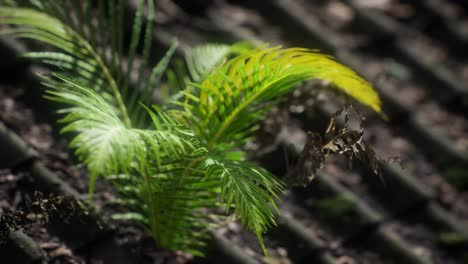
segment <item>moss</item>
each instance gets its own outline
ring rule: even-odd
[[[395,264],[398,262],[396,262],[392,259],[383,258],[382,261],[384,264]]]
[[[329,198],[321,199],[314,207],[318,214],[317,216],[325,220],[332,220],[338,218],[344,218],[347,220],[349,219],[353,211],[354,205],[348,198],[342,195],[338,195],[340,196],[336,196]]]
[[[464,264],[468,264],[468,253],[464,253],[460,258],[459,260],[460,262],[458,263]]]
[[[453,232],[439,232],[437,235],[437,240],[441,243],[445,245],[454,245],[465,242],[467,241],[464,238],[464,237],[457,233]]]
[[[457,167],[453,167],[447,169],[444,174],[447,181],[451,184],[457,188],[461,190],[468,190],[468,169],[464,168]]]

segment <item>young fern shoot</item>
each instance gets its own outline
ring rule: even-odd
[[[259,122],[279,97],[291,92],[299,82],[315,78],[329,81],[345,93],[380,113],[380,99],[370,84],[350,69],[330,57],[305,48],[253,47],[245,44],[204,46],[193,49],[186,57],[188,68],[193,80],[168,103],[163,110],[156,106],[150,107],[152,94],[176,47],[172,46],[164,58],[146,75],[152,36],[154,5],[152,0],[139,0],[134,17],[129,49],[124,51],[123,0],[99,0],[95,8],[90,0],[79,4],[75,1],[31,1],[14,2],[7,6],[0,6],[0,23],[14,26],[4,32],[17,37],[31,39],[53,45],[57,50],[44,52],[28,52],[25,56],[53,66],[54,72],[44,78],[47,98],[61,102],[64,127],[62,131],[76,135],[70,145],[91,173],[90,191],[92,195],[96,177],[103,177],[115,186],[125,204],[122,214],[114,215],[115,219],[131,219],[142,226],[154,239],[157,246],[200,255],[217,211],[208,209],[223,206],[227,212],[233,210],[244,226],[257,236],[265,252],[262,236],[274,223],[275,203],[286,186],[280,180],[263,168],[246,161],[240,148],[249,141]],[[133,83],[130,77],[140,41],[142,45],[138,82]],[[74,10],[74,16],[68,16],[69,10]],[[146,19],[145,32],[141,28]],[[149,12],[143,15],[145,7]]]

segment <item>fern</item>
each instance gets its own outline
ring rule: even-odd
[[[80,4],[76,1],[29,1],[0,7],[0,22],[14,26],[2,33],[43,42],[54,46],[54,50],[25,53],[26,57],[51,65],[54,72],[44,78],[46,98],[63,103],[59,113],[65,116],[60,120],[64,125],[62,131],[76,135],[69,144],[91,173],[90,194],[94,192],[94,183],[97,177],[103,177],[113,183],[120,194],[126,209],[120,214],[114,215],[115,219],[130,219],[141,225],[154,239],[157,246],[199,254],[207,236],[206,230],[214,225],[213,219],[218,217],[211,208],[223,206],[228,213],[232,210],[246,228],[256,234],[266,254],[261,235],[275,224],[276,201],[285,188],[281,181],[264,169],[246,161],[240,148],[248,141],[261,119],[280,96],[292,91],[299,82],[314,78],[327,80],[352,97],[379,112],[380,100],[370,85],[355,73],[328,56],[303,48],[260,47],[256,48],[244,43],[231,45],[212,44],[194,48],[185,55],[192,82],[172,97],[171,103],[165,105],[164,111],[155,106],[149,107],[154,89],[159,83],[176,47],[175,43],[157,65],[148,70],[153,25],[154,2],[139,0],[133,18],[131,37],[128,50],[124,50],[123,16],[124,8],[123,0],[100,0],[94,8],[90,0]],[[137,53],[141,54],[137,79],[132,81],[131,77]],[[147,9],[145,27],[143,11]],[[67,13],[73,9],[73,16]]]
[[[173,103],[181,108],[172,112],[175,118],[181,118],[195,133],[209,152],[215,153],[221,158],[213,162],[214,167],[208,170],[209,174],[221,175],[222,197],[228,207],[235,205],[235,212],[245,226],[256,234],[264,248],[261,237],[268,227],[275,224],[269,204],[274,206],[273,198],[283,191],[283,185],[275,177],[264,170],[253,167],[239,158],[228,157],[232,152],[245,144],[257,127],[257,122],[263,118],[278,97],[293,90],[299,82],[313,78],[322,79],[333,83],[336,87],[362,103],[380,112],[380,99],[368,83],[351,70],[335,61],[330,57],[304,48],[281,49],[281,47],[264,47],[246,52],[217,67],[215,63],[212,63],[212,70],[201,83],[191,83],[183,93],[184,99]],[[219,51],[214,52],[215,56],[227,49],[221,46]]]

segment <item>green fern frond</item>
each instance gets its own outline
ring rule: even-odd
[[[199,137],[203,139],[208,149],[212,149],[223,144],[232,147],[238,147],[245,143],[245,137],[250,133],[247,133],[264,115],[276,98],[290,91],[301,81],[316,78],[331,82],[348,95],[378,112],[381,111],[381,102],[378,96],[369,83],[360,77],[355,72],[326,55],[320,54],[308,49],[300,48],[281,49],[280,47],[255,49],[249,53],[238,56],[207,76],[205,80],[199,84],[191,84],[198,89],[197,96],[187,95],[184,102],[180,103],[189,113],[187,122],[193,127]]]
[[[276,177],[264,169],[253,165],[247,162],[224,159],[207,159],[207,174],[211,177],[219,177],[221,180],[221,199],[225,202],[227,211],[234,207],[235,215],[240,218],[243,225],[248,229],[255,233],[259,240],[266,255],[266,249],[263,243],[262,236],[271,226],[276,225],[273,213],[270,206],[274,208],[276,212],[279,212],[274,199],[279,199],[278,195],[284,191],[284,184],[279,181]]]
[[[76,149],[77,155],[86,163],[91,174],[100,175],[105,175],[117,173],[121,171],[128,171],[134,157],[143,153],[144,147],[139,141],[139,136],[136,130],[127,128],[118,116],[110,104],[95,92],[77,81],[57,75],[56,74],[54,80],[49,80],[43,83],[50,88],[45,92],[48,99],[64,103],[70,107],[59,110],[59,113],[67,115],[59,121],[66,124],[61,132],[73,132],[78,135],[69,144]]]
[[[256,234],[264,249],[261,235],[275,222],[270,206],[276,207],[274,199],[283,191],[283,184],[265,170],[254,167],[238,159],[231,159],[228,154],[245,144],[253,132],[257,129],[256,125],[280,96],[291,91],[299,82],[314,78],[325,80],[333,83],[336,87],[355,99],[379,112],[381,101],[369,83],[360,77],[352,70],[338,63],[331,57],[303,48],[282,49],[278,47],[256,49],[242,54],[217,67],[212,62],[204,68],[206,79],[200,83],[191,83],[189,88],[182,92],[184,98],[174,103],[183,109],[172,113],[193,129],[209,152],[221,155],[220,160],[214,160],[208,170],[208,175],[218,175],[221,179],[221,195],[228,209],[234,204],[236,214],[245,226]],[[227,46],[217,52],[214,60],[221,61],[219,57],[226,54]],[[197,90],[192,92],[194,86]]]
[[[172,158],[180,158],[194,151],[198,143],[193,134],[171,119],[165,114],[156,108],[148,111],[156,130],[147,130],[127,128],[119,118],[110,104],[94,91],[86,87],[78,81],[55,74],[54,80],[50,79],[46,80],[44,84],[49,88],[46,92],[47,97],[52,100],[61,102],[71,106],[58,111],[66,116],[59,121],[66,124],[61,132],[72,132],[77,134],[70,143],[71,147],[75,148],[78,156],[87,166],[92,176],[90,184],[90,194],[93,194],[94,182],[97,176],[105,176],[120,173],[128,173],[133,166],[135,162],[146,162],[146,156],[152,153],[158,165],[162,159],[166,154]]]

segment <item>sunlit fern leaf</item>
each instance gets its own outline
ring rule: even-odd
[[[253,48],[252,44],[245,42],[240,42],[232,45],[222,44],[207,44],[196,46],[188,50],[185,55],[185,60],[191,76],[191,79],[195,82],[199,82],[203,80],[215,67],[220,65],[228,56],[236,54],[242,54],[247,52]]]
[[[92,175],[93,180],[90,185],[93,189],[95,177],[99,175],[104,176],[121,172],[128,172],[135,162],[142,158],[146,163],[146,157],[150,151],[157,154],[156,159],[157,163],[168,154],[171,158],[180,158],[191,153],[198,143],[192,134],[157,109],[148,110],[156,130],[147,130],[127,128],[119,118],[110,104],[94,91],[86,87],[77,80],[55,75],[54,80],[46,78],[45,85],[50,88],[45,92],[49,99],[64,103],[70,107],[59,110],[66,116],[60,120],[67,125],[61,131],[78,133],[70,144],[76,151],[77,155],[87,166]]]
[[[72,132],[77,133],[76,137],[70,142],[71,146],[77,149],[76,152],[87,165],[92,174],[103,175],[118,173],[120,171],[128,171],[135,156],[144,153],[144,147],[140,142],[137,131],[127,128],[118,116],[116,112],[110,104],[95,92],[76,79],[72,79],[57,75],[56,74],[54,79],[47,80],[43,83],[49,88],[46,92],[46,97],[52,100],[61,102],[66,104],[67,107],[58,111],[66,116],[59,121],[66,124],[61,132]]]
[[[230,51],[230,45],[214,44],[209,44],[202,46],[197,46],[189,50],[186,54],[186,62],[192,78],[195,82],[201,81],[206,73],[214,67],[214,65],[218,64],[227,57]]]
[[[245,143],[239,135],[253,126],[257,121],[261,120],[273,101],[280,96],[292,90],[299,82],[314,78],[326,80],[334,84],[341,90],[358,101],[379,112],[381,103],[379,97],[368,82],[363,79],[350,69],[337,62],[331,57],[303,48],[280,49],[280,47],[257,49],[228,61],[227,63],[207,76],[205,80],[199,84],[192,84],[199,89],[198,96],[188,95],[182,104],[190,113],[187,121],[192,125],[198,136],[204,140],[209,150],[224,143],[232,147],[237,147]]]

